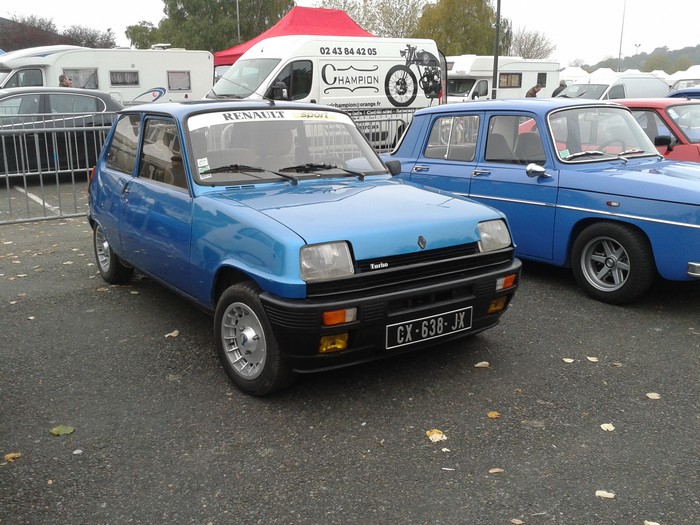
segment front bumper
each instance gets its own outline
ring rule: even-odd
[[[517,258],[506,263],[491,267],[475,275],[465,276],[433,284],[414,286],[379,294],[338,298],[326,297],[322,299],[291,300],[264,293],[260,297],[272,326],[278,343],[285,357],[296,371],[304,372],[325,370],[391,356],[474,334],[496,325],[505,309],[492,313],[487,313],[493,299],[504,298],[506,307],[518,286],[521,264]],[[454,331],[448,326],[439,332],[420,335],[407,342],[405,338],[398,341],[393,340],[397,329],[402,330],[414,321],[435,319],[441,323],[440,317],[447,319],[450,312],[468,312],[470,324]],[[322,326],[323,312],[346,308],[357,308],[357,321],[333,326]],[[321,336],[348,333],[348,348],[340,352],[325,354],[318,353]],[[506,289],[496,290],[497,279],[512,274],[517,276],[513,285]]]

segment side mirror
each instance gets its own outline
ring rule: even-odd
[[[393,176],[397,175],[401,173],[401,162],[397,160],[390,160],[385,163],[391,175]]]
[[[272,98],[275,100],[288,100],[288,93],[286,84],[283,82],[276,82],[272,87]]]
[[[528,177],[533,178],[543,177],[547,178],[551,178],[551,175],[547,174],[544,167],[539,165],[535,163],[531,163],[526,166],[526,173]]]
[[[673,147],[671,146],[672,140],[672,136],[663,135],[654,137],[654,145],[658,147],[667,147],[667,151],[673,151]]]

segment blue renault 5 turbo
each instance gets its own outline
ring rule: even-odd
[[[641,128],[628,109],[614,103],[586,102],[556,98],[477,101],[418,110],[396,150],[382,158],[402,179],[424,186],[447,190],[493,206],[506,214],[517,246],[516,256],[564,267],[570,266],[579,285],[593,298],[616,304],[632,302],[646,292],[657,274],[669,280],[700,280],[700,164],[664,161],[653,144],[669,146],[671,137],[656,137],[656,131]]]
[[[254,395],[265,395],[286,386],[296,372],[324,370],[390,356],[476,333],[496,325],[518,286],[520,266],[504,215],[491,208],[445,192],[421,189],[392,177],[348,115],[329,107],[289,103],[201,102],[137,106],[122,111],[110,132],[89,186],[89,214],[99,272],[108,283],[124,282],[137,269],[213,314],[217,349],[225,371],[240,389]]]

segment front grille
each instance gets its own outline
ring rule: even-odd
[[[472,276],[478,270],[511,262],[513,255],[513,248],[485,254],[478,253],[476,246],[469,244],[445,249],[433,250],[373,260],[358,261],[358,273],[348,278],[307,284],[307,298],[324,298],[346,294],[350,296],[356,294],[363,296],[387,293],[412,287],[442,283]],[[388,263],[388,267],[377,270],[370,270],[370,263]]]

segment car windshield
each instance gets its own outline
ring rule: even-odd
[[[558,110],[549,114],[548,119],[551,135],[559,158],[564,161],[575,162],[589,162],[603,160],[608,160],[612,157],[621,157],[626,159],[635,156],[658,155],[656,148],[629,111],[624,108],[611,106],[607,107],[593,106]]]
[[[604,84],[570,84],[556,96],[558,97],[567,98],[596,99],[600,99],[608,85]]]
[[[190,156],[192,173],[200,184],[222,186],[298,180],[325,177],[361,177],[374,174],[386,174],[386,168],[348,115],[337,112],[281,109],[270,108],[262,110],[217,111],[194,115],[187,120],[187,131],[192,150]]]
[[[262,96],[263,90],[259,89],[264,80],[268,77],[280,60],[276,58],[238,60],[222,76],[213,87],[213,91],[217,97],[247,98],[252,94],[257,93]]]
[[[700,142],[700,104],[681,104],[666,108],[666,112],[670,119],[673,120],[680,130],[685,136],[688,142],[695,143]]]

